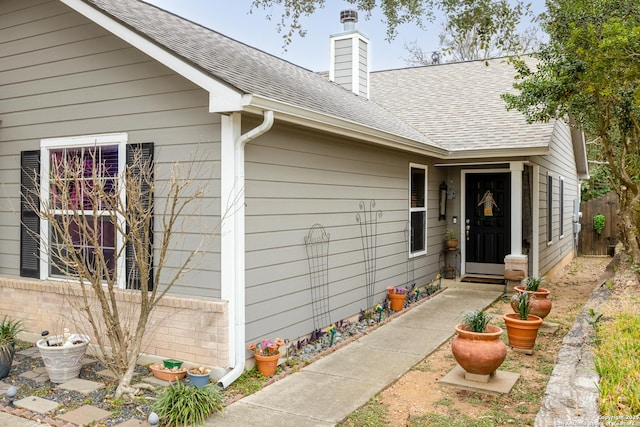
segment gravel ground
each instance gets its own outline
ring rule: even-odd
[[[131,401],[123,401],[114,398],[114,393],[117,385],[117,381],[95,374],[106,368],[98,361],[83,366],[79,378],[105,384],[104,388],[89,394],[84,394],[57,388],[55,384],[48,381],[39,384],[32,380],[19,376],[23,373],[44,366],[42,359],[15,354],[14,363],[7,377],[0,380],[0,384],[15,385],[18,389],[17,400],[29,396],[36,396],[59,403],[60,407],[49,415],[53,418],[63,413],[68,412],[84,405],[92,405],[111,412],[111,416],[98,426],[103,427],[111,427],[133,418],[146,420],[150,412],[152,403],[161,389],[154,391],[144,390],[142,395]],[[363,312],[356,320],[336,322],[335,327],[336,332],[331,343],[331,334],[320,331],[309,339],[287,343],[289,359],[277,375],[264,381],[264,386],[280,379],[294,370],[310,363],[326,354],[344,346],[401,313],[389,312],[386,301],[381,311]],[[439,290],[439,286],[434,286],[417,293],[411,291],[405,304],[406,308],[433,295]],[[226,405],[244,397],[234,392],[233,386],[224,391],[227,398]],[[152,375],[146,366],[138,366],[137,370],[138,376],[134,378],[134,383],[140,381],[143,377]],[[0,394],[0,411],[9,407],[9,401],[5,394]],[[16,352],[35,345],[23,342],[18,345]]]
[[[117,381],[95,374],[105,369],[98,361],[86,365],[81,369],[80,378],[83,379],[103,383],[106,387],[89,394],[84,394],[57,388],[55,384],[48,381],[39,384],[32,380],[19,376],[23,373],[45,365],[40,357],[35,358],[17,354],[14,358],[14,364],[11,369],[8,376],[0,381],[6,384],[12,384],[18,388],[17,400],[29,396],[37,396],[41,398],[54,401],[60,404],[59,408],[49,415],[53,417],[87,404],[92,405],[111,412],[112,416],[102,424],[106,427],[110,427],[123,422],[132,418],[145,419],[150,411],[151,402],[156,397],[156,392],[145,391],[143,395],[131,402],[124,402],[114,399],[113,395],[117,385]],[[138,378],[150,375],[149,369],[144,366],[139,366],[136,371],[139,374]],[[0,405],[8,406],[9,402],[5,395],[0,395]],[[16,352],[26,348],[33,347],[31,343],[21,343]]]

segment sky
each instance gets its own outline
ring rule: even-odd
[[[338,0],[327,0],[325,6],[310,17],[303,17],[302,24],[306,32],[305,38],[295,35],[291,44],[284,51],[282,34],[277,33],[277,25],[281,15],[278,10],[273,10],[273,20],[266,19],[269,12],[262,9],[256,9],[250,14],[252,0],[146,0],[147,2],[256,48],[313,71],[326,71],[329,66],[329,36],[344,31],[339,19],[340,10],[354,8],[349,2]],[[392,42],[386,40],[386,25],[381,21],[382,15],[379,11],[367,20],[363,13],[359,13],[359,21],[356,28],[370,39],[370,54],[372,71],[402,68],[406,66],[405,59],[410,56],[403,46],[416,42],[418,46],[427,52],[438,50],[441,23],[428,23],[426,31],[410,23],[398,27],[398,34]]]

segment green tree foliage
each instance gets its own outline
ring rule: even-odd
[[[640,4],[635,0],[547,0],[547,12],[543,15],[542,28],[549,34],[549,41],[541,46],[540,52],[534,56],[539,60],[535,67],[530,67],[523,61],[515,60],[518,73],[516,87],[521,93],[503,95],[509,107],[522,111],[530,122],[559,118],[569,121],[596,138],[613,177],[610,182],[620,199],[620,216],[623,241],[635,264],[640,264],[640,249],[637,236],[640,216],[640,108]]]
[[[366,17],[370,17],[373,11],[379,9],[382,13],[387,26],[387,39],[394,39],[399,26],[406,23],[413,23],[423,27],[434,20],[437,10],[443,14],[448,24],[448,31],[463,40],[468,37],[470,31],[476,33],[480,49],[484,50],[494,45],[505,51],[523,51],[517,47],[521,42],[515,29],[523,16],[531,13],[528,4],[521,0],[360,0],[348,0],[354,8],[364,13]],[[311,15],[326,5],[326,0],[253,0],[252,10],[261,9],[268,11],[267,17],[279,19],[277,26],[278,31],[282,33],[285,47],[291,42],[294,35],[304,36],[303,18]]]

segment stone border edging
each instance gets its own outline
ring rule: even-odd
[[[619,263],[616,256],[606,268],[604,273],[600,277],[589,299],[576,319],[571,329],[563,339],[561,347],[544,395],[542,399],[540,409],[535,419],[535,427],[555,426],[600,426],[600,415],[598,405],[599,392],[598,390],[599,376],[595,369],[594,355],[592,349],[592,341],[595,336],[593,327],[588,323],[590,309],[596,311],[605,304],[613,292],[603,287],[604,283],[615,275],[613,266]]]

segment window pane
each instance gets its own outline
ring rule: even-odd
[[[97,262],[101,259],[95,255],[101,252],[108,270],[113,272],[115,267],[115,245],[116,235],[115,226],[108,217],[98,217],[97,235],[93,238],[94,218],[90,216],[86,216],[86,224],[78,223],[68,217],[66,226],[62,215],[57,215],[57,222],[62,232],[58,234],[55,227],[50,227],[50,237],[51,241],[50,254],[51,259],[50,274],[54,276],[64,276],[66,271],[73,274],[73,269],[68,266],[69,262],[65,262],[65,257],[69,256],[69,248],[73,248],[72,254],[74,253],[84,261],[86,266],[91,269],[101,268]]]
[[[416,252],[425,250],[425,236],[426,216],[426,212],[422,211],[418,212],[411,212],[411,252]]]
[[[117,189],[118,161],[118,146],[100,146],[98,147],[74,148],[54,149],[50,150],[50,188],[51,200],[57,209],[80,209],[89,210],[93,209],[93,202],[98,194],[98,190],[102,189],[108,194],[114,194]],[[105,208],[101,205],[100,210]]]
[[[411,208],[418,208],[425,207],[425,170],[420,168],[411,168]]]

